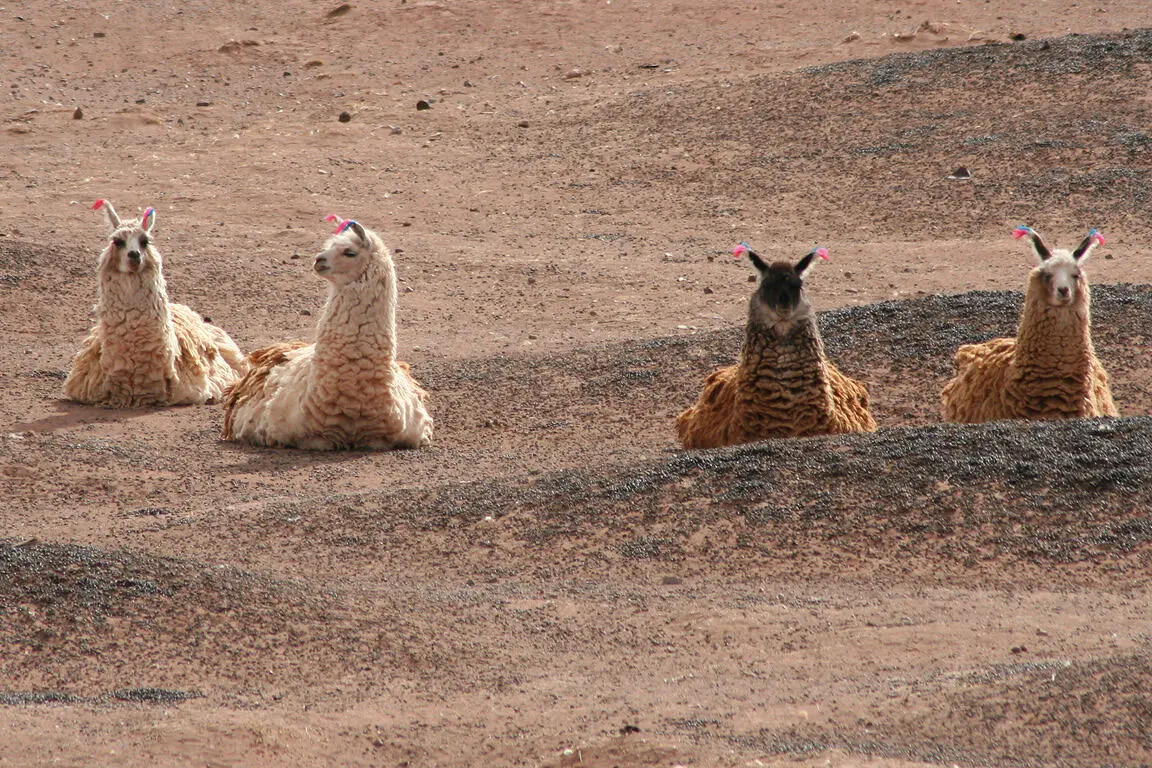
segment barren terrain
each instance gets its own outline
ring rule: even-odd
[[[0,766],[926,766],[1152,765],[1152,416],[1152,224],[1152,36],[1141,0],[1094,5],[1060,0],[885,3],[380,1],[102,4],[49,0],[0,6],[0,323]],[[62,401],[61,383],[91,319],[103,219],[88,208],[99,197],[128,215],[155,205],[170,294],[225,327],[245,350],[311,334],[324,288],[309,268],[336,212],[374,227],[398,253],[400,350],[431,395],[435,445],[419,452],[325,454],[257,449],[219,442],[218,406],[115,411]],[[773,258],[797,258],[818,243],[832,253],[806,280],[832,358],[871,387],[877,434],[781,441],[699,453],[677,450],[671,419],[693,401],[706,374],[737,355],[753,270],[728,254],[742,240]],[[1014,332],[1031,257],[1008,233],[1021,222],[1068,246],[1096,226],[1109,240],[1090,260],[1095,345],[1112,378],[1121,420],[941,425],[937,402],[957,345]]]

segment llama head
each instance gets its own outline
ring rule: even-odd
[[[1063,249],[1049,249],[1039,234],[1027,226],[1020,225],[1014,231],[1012,235],[1018,239],[1028,237],[1039,263],[1030,275],[1028,294],[1041,296],[1047,304],[1053,307],[1064,307],[1079,303],[1086,294],[1086,279],[1081,267],[1082,262],[1096,246],[1104,244],[1104,238],[1093,228],[1073,252]]]
[[[773,327],[782,324],[787,326],[809,317],[812,311],[803,289],[803,275],[816,257],[827,260],[827,249],[815,248],[794,264],[787,261],[778,261],[768,264],[754,251],[742,243],[732,251],[737,257],[746,253],[760,274],[760,283],[752,299],[753,311]]]
[[[160,270],[162,266],[160,254],[152,245],[152,232],[156,219],[155,209],[150,207],[144,213],[139,220],[132,219],[121,220],[111,204],[104,200],[97,200],[93,206],[93,210],[102,210],[109,228],[109,243],[100,256],[100,270],[109,274],[133,275]]]
[[[325,220],[339,222],[334,233],[325,244],[323,249],[314,259],[314,270],[319,276],[339,287],[364,279],[369,275],[380,275],[386,280],[386,272],[379,272],[377,266],[391,262],[391,255],[378,236],[355,221],[331,215]]]

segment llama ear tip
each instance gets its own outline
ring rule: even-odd
[[[97,199],[92,206],[90,210],[97,210],[101,208],[107,202],[103,199]]]

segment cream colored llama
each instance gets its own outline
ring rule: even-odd
[[[960,346],[955,355],[957,374],[944,388],[941,395],[943,416],[947,421],[973,423],[1004,419],[1049,419],[1119,415],[1114,403],[1106,371],[1096,356],[1090,333],[1090,289],[1081,265],[1096,245],[1104,243],[1104,238],[1093,228],[1073,253],[1062,249],[1050,251],[1036,231],[1021,225],[1012,233],[1018,238],[1028,237],[1039,262],[1030,274],[1017,336]]]
[[[773,438],[874,431],[877,426],[869,410],[868,391],[863,384],[843,374],[827,359],[813,310],[803,291],[803,274],[816,256],[827,259],[826,249],[815,249],[793,265],[783,260],[769,265],[743,243],[733,251],[737,256],[746,253],[761,275],[760,285],[750,299],[747,326],[738,364],[711,373],[696,404],[681,413],[676,420],[677,433],[684,448],[711,448]]]
[[[155,209],[147,208],[140,221],[121,221],[111,204],[99,199],[92,209],[102,209],[110,229],[110,240],[99,259],[97,321],[77,355],[63,389],[66,396],[76,401],[111,407],[138,407],[160,405],[200,404],[220,399],[226,388],[248,369],[243,355],[229,336],[183,304],[169,303],[160,254],[151,241],[156,219]]]
[[[425,408],[426,393],[412,378],[407,364],[397,360],[395,311],[397,299],[397,281],[391,253],[375,233],[350,220],[343,220],[314,261],[315,272],[330,283],[328,298],[318,322],[314,343],[294,342],[279,344],[250,354],[251,370],[226,396],[223,438],[252,444],[318,450],[416,448],[429,444],[434,421]]]

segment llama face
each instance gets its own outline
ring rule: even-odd
[[[102,210],[110,231],[110,243],[101,255],[100,266],[102,271],[115,274],[137,274],[154,270],[159,271],[161,267],[160,253],[151,246],[152,230],[156,221],[156,211],[151,206],[146,210],[139,221],[122,221],[111,204],[102,198],[93,205],[93,210]]]
[[[1086,280],[1080,265],[1087,257],[1095,246],[1104,243],[1104,238],[1093,228],[1074,251],[1060,250],[1051,250],[1036,231],[1022,224],[1016,228],[1012,235],[1018,239],[1027,238],[1040,264],[1031,274],[1028,293],[1038,292],[1051,307],[1062,307],[1077,303],[1086,289]]]
[[[1067,251],[1056,251],[1042,264],[1034,270],[1032,280],[1038,285],[1044,298],[1051,307],[1062,307],[1075,303],[1084,286],[1084,276],[1079,264]]]
[[[822,248],[815,249],[799,260],[795,265],[783,260],[767,265],[759,255],[742,243],[733,251],[738,255],[746,253],[761,275],[760,285],[752,298],[752,310],[765,324],[775,327],[778,333],[785,333],[792,324],[811,315],[811,308],[803,291],[803,275],[816,256],[827,260],[827,250]]]
[[[160,267],[159,253],[151,246],[151,234],[139,227],[123,227],[113,232],[105,254],[104,262],[105,268],[121,274],[136,274]]]
[[[358,280],[364,272],[372,256],[372,250],[353,233],[345,233],[330,240],[325,249],[316,256],[314,263],[314,271],[321,277],[339,286]]]

